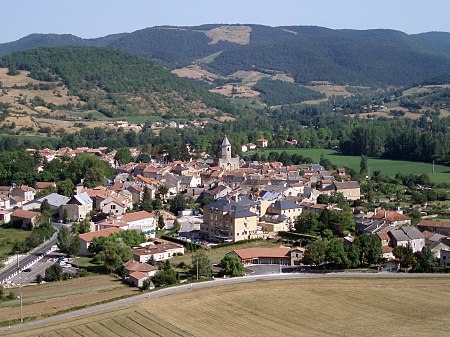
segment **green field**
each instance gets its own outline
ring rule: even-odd
[[[209,288],[189,290],[181,293],[149,299],[136,304],[99,312],[37,327],[28,326],[18,331],[12,331],[0,334],[12,336],[214,336],[450,336],[450,301],[443,300],[442,296],[450,287],[450,279],[378,279],[373,279],[303,279],[279,281],[263,281]]]
[[[429,175],[433,182],[450,182],[450,167],[442,165],[435,165],[435,174],[432,174],[432,169],[433,165],[428,163],[394,160],[374,158],[369,158],[368,163],[371,172],[378,170],[384,175],[394,176],[398,173],[409,174],[420,174],[425,173]],[[258,152],[261,154],[267,154],[273,151],[280,152],[286,151],[290,155],[296,153],[312,159],[316,162],[319,162],[321,154],[322,154],[334,164],[340,167],[346,166],[359,171],[360,157],[358,156],[354,156],[340,155],[337,151],[330,149],[266,149]]]
[[[0,261],[2,256],[6,256],[7,254],[11,253],[13,246],[16,241],[20,243],[25,242],[26,238],[31,234],[31,231],[13,228],[9,228],[7,225],[3,224],[4,225],[0,225]]]
[[[62,138],[54,137],[49,137],[37,135],[16,135],[4,134],[0,134],[0,136],[11,138],[15,138],[20,139],[25,141],[26,140],[33,142],[39,142],[46,141],[55,142],[61,139]]]

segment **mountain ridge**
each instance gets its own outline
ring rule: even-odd
[[[356,30],[352,29],[333,29],[315,26],[279,26],[275,27],[250,24],[224,25],[219,24],[207,24],[196,26],[161,26],[149,27],[129,33],[114,34],[92,39],[84,39],[68,34],[33,34],[18,40],[0,45],[0,57],[11,52],[37,47],[51,47],[63,45],[106,47],[149,58],[170,69],[182,68],[195,63],[200,59],[220,53],[211,62],[201,65],[208,71],[213,72],[220,76],[227,76],[239,70],[267,72],[282,72],[292,76],[299,83],[309,83],[313,81],[326,81],[339,84],[383,86],[409,86],[440,75],[450,70],[450,33],[442,32],[431,32],[416,34],[407,34],[398,30],[386,29]]]

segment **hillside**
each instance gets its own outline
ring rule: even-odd
[[[78,45],[104,46],[147,57],[171,69],[183,68],[195,64],[218,77],[231,77],[233,73],[240,71],[256,71],[269,75],[281,73],[294,78],[297,83],[309,83],[313,81],[324,81],[340,84],[383,86],[387,85],[408,86],[439,75],[450,69],[450,34],[437,32],[409,35],[398,31],[388,30],[334,30],[321,27],[297,26],[272,27],[257,25],[204,25],[193,27],[181,27],[163,26],[147,28],[126,34],[118,34],[96,39],[81,39],[71,35],[50,35],[34,34],[17,41],[6,44],[0,44],[0,55],[15,51],[39,46]]]
[[[28,128],[32,131],[40,130],[45,133],[63,128],[65,132],[73,131],[74,127],[97,126],[113,118],[141,117],[141,120],[163,118],[183,118],[194,117],[200,114],[214,118],[223,115],[234,116],[241,112],[221,96],[210,92],[172,74],[167,70],[143,58],[108,49],[88,47],[59,47],[55,48],[43,48],[10,54],[0,59],[0,81],[2,85],[2,92],[0,96],[3,124],[3,128],[8,127],[13,123],[15,128]]]

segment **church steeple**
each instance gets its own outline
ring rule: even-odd
[[[221,145],[221,158],[224,159],[230,159],[231,157],[231,144],[228,139],[226,135],[225,135]]]

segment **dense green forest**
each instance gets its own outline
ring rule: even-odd
[[[148,57],[170,68],[180,67],[217,52],[222,52],[206,66],[212,71],[227,75],[239,70],[257,70],[265,73],[275,70],[291,74],[298,83],[322,80],[343,84],[390,85],[411,85],[440,75],[450,68],[450,41],[448,33],[435,32],[411,35],[391,30],[334,30],[321,27],[299,26],[272,27],[257,25],[251,25],[250,45],[241,45],[226,41],[210,44],[210,39],[203,33],[221,25],[204,25],[195,27],[152,27],[125,34],[116,34],[94,39],[82,39],[72,35],[34,34],[14,42],[0,44],[0,56],[12,52],[42,46],[75,45],[108,47]]]
[[[207,109],[215,109],[219,112],[231,114],[238,114],[239,110],[220,95],[212,93],[172,74],[168,71],[146,59],[110,49],[87,47],[58,47],[36,49],[10,54],[0,59],[0,66],[7,67],[13,71],[17,69],[30,71],[33,78],[50,81],[61,79],[71,92],[81,98],[88,103],[85,109],[97,109],[110,117],[143,109],[146,113],[159,114],[163,111],[169,111],[174,115],[188,115],[195,106]],[[145,100],[146,104],[138,106],[130,99],[130,95],[138,95]]]
[[[265,78],[256,83],[252,88],[253,89],[261,93],[261,97],[265,103],[271,106],[298,103],[309,100],[325,98],[325,95],[321,93],[304,87],[296,83],[292,83],[279,80],[273,80]]]

